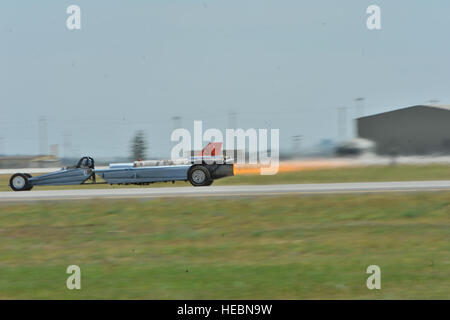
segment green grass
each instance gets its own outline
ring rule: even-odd
[[[147,201],[77,201],[0,205],[0,299],[80,299],[303,299],[450,299],[450,192],[441,193],[303,196],[224,199],[162,199]],[[382,274],[382,290],[366,289],[366,267],[373,264],[380,265]],[[73,264],[81,267],[82,289],[69,291],[66,287],[66,267]]]
[[[214,182],[214,185],[239,185],[262,184],[304,183],[321,183],[344,182],[386,181],[438,180],[450,180],[450,166],[446,165],[400,165],[396,166],[375,166],[348,168],[330,169],[284,173],[271,176],[264,176],[256,175],[252,176],[244,175],[236,176],[218,180]],[[142,186],[123,186],[99,184],[100,185],[81,186],[59,186],[39,187],[35,190],[69,189],[88,188],[122,188],[127,187],[142,188]],[[0,191],[7,191],[11,189],[8,187],[10,175],[0,175]],[[176,182],[175,184],[169,183],[156,183],[147,187],[160,187],[187,186],[191,184],[184,182]]]

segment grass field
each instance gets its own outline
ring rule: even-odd
[[[450,166],[446,165],[399,165],[397,166],[375,166],[348,168],[328,169],[282,173],[272,176],[250,175],[240,175],[215,181],[213,185],[238,185],[300,183],[321,183],[344,182],[387,181],[440,180],[450,180]],[[99,184],[100,185],[81,186],[59,186],[39,187],[39,190],[93,188],[112,188],[135,187],[142,188],[142,186],[123,186]],[[10,175],[0,175],[0,191],[10,191],[9,184]],[[189,186],[189,183],[181,182],[173,183],[156,183],[147,187],[160,187]]]
[[[162,199],[147,201],[44,202],[25,204],[0,204],[0,299],[76,299],[80,298],[97,299],[233,299],[357,299],[450,299],[450,192],[441,193],[303,196],[290,196],[263,198],[213,199]],[[366,267],[373,264],[381,267],[382,290],[368,290],[366,286]],[[66,267],[74,264],[81,267],[81,290],[67,290],[66,285]]]

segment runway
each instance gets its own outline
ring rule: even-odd
[[[350,183],[295,184],[269,185],[212,186],[208,187],[191,187],[135,188],[99,189],[83,189],[80,185],[80,189],[72,190],[49,190],[21,192],[0,192],[0,202],[54,200],[104,199],[149,198],[178,197],[228,197],[251,196],[261,196],[291,194],[320,194],[396,192],[450,191],[450,181],[408,181],[406,182],[374,182]]]

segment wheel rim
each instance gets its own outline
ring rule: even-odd
[[[12,182],[13,186],[17,189],[21,189],[24,188],[24,187],[26,183],[24,178],[20,176],[18,176],[14,178]]]
[[[194,170],[192,174],[192,179],[195,183],[199,184],[204,182],[206,178],[205,172],[201,170]]]

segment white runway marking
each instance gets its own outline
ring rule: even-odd
[[[100,189],[88,189],[64,190],[49,190],[41,191],[37,190],[20,192],[0,192],[0,201],[23,201],[56,200],[95,199],[143,198],[174,197],[192,196],[197,197],[224,197],[278,195],[283,194],[310,194],[333,193],[357,193],[392,192],[441,191],[450,190],[450,181],[407,181],[405,182],[375,182],[353,183],[337,183],[303,184],[261,185],[217,186],[199,187],[146,188]]]

